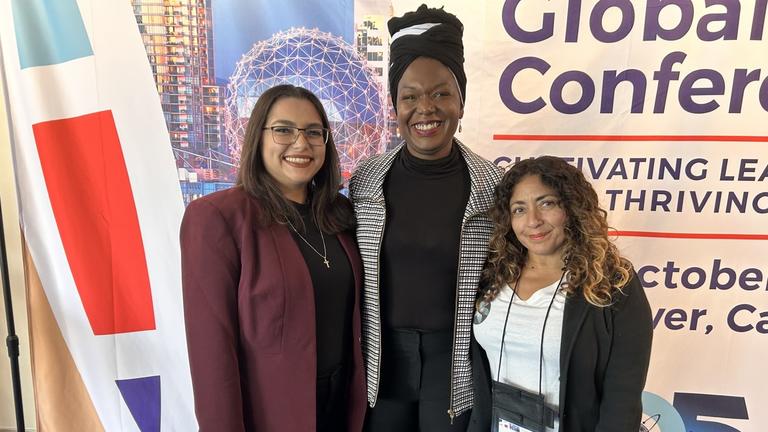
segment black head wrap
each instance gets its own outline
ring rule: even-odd
[[[393,106],[397,106],[397,87],[399,82],[408,66],[418,57],[429,57],[438,60],[452,71],[456,79],[461,95],[462,106],[466,98],[466,76],[463,66],[464,61],[462,37],[463,33],[463,24],[456,16],[443,10],[428,7],[424,3],[415,11],[407,13],[401,17],[391,18],[388,22],[389,33],[393,36],[400,31],[419,24],[437,24],[420,34],[408,34],[398,37],[391,43],[390,57],[389,83]]]

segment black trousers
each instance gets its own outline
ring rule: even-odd
[[[469,411],[455,418],[452,425],[448,412],[450,397],[452,335],[451,331],[426,333],[417,330],[391,329],[383,329],[382,359],[379,392],[375,407],[368,410],[365,426],[365,432],[465,432],[470,418]]]
[[[343,432],[347,430],[348,410],[349,374],[350,370],[346,364],[338,365],[334,370],[323,373],[319,373],[317,379],[317,402],[316,406],[317,412],[317,432]]]

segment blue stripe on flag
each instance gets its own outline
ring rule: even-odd
[[[79,9],[75,0],[12,0],[13,18],[21,68],[50,65],[88,56],[93,55],[92,50]]]

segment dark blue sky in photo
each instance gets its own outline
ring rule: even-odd
[[[226,83],[234,70],[236,62],[258,41],[268,39],[275,33],[294,27],[315,28],[341,37],[350,44],[354,41],[354,0],[212,0],[215,68],[216,81],[220,84]]]

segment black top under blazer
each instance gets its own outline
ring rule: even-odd
[[[632,278],[622,291],[615,294],[613,305],[606,307],[597,307],[588,303],[582,295],[569,296],[566,301],[564,312],[560,358],[560,423],[559,432],[637,432],[641,423],[642,411],[641,398],[649,365],[653,330],[651,308],[637,275],[633,273]],[[473,348],[473,361],[486,367],[475,367],[474,379],[476,396],[469,431],[490,431],[491,413],[490,376],[487,359],[481,347],[474,341]]]

